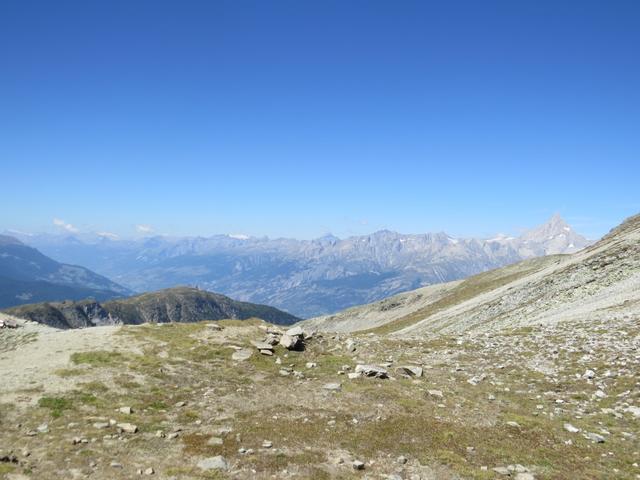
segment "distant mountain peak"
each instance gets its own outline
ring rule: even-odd
[[[565,221],[559,213],[555,213],[546,223],[525,232],[520,238],[523,243],[545,245],[544,254],[568,253],[572,253],[586,247],[590,243],[588,239],[574,231],[570,225]]]
[[[325,245],[329,244],[330,245],[334,245],[341,240],[340,238],[336,236],[331,233],[328,233],[314,240],[314,242],[320,244]]]
[[[559,213],[555,213],[548,221],[526,232],[522,237],[536,237],[537,240],[542,240],[550,235],[565,234],[572,231],[571,227],[569,225],[562,217]]]
[[[330,240],[339,241],[340,239],[340,238],[329,232],[330,233],[327,233],[318,238],[318,240]]]
[[[568,227],[569,229],[571,228],[567,222],[565,220],[560,214],[561,213],[556,213],[552,215],[552,216],[546,223],[546,225],[548,225],[552,226],[556,228],[563,228]]]
[[[230,238],[238,240],[248,240],[251,238],[250,236],[245,234],[236,233],[234,234],[228,234],[227,236]]]

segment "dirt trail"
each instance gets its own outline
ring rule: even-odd
[[[70,355],[75,352],[104,349],[111,350],[115,344],[113,334],[122,327],[117,326],[95,327],[87,329],[69,330],[59,330],[39,324],[9,317],[17,321],[20,327],[14,329],[0,329],[0,402],[14,402],[18,404],[32,403],[38,397],[27,393],[35,390],[48,393],[68,390],[74,386],[75,382],[74,378],[62,378],[53,372],[71,366]],[[0,314],[0,318],[7,318],[5,314]]]

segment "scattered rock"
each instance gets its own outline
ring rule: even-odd
[[[365,468],[365,464],[361,461],[357,460],[354,460],[352,463],[352,467],[356,470],[362,470]]]
[[[600,390],[597,390],[594,395],[595,395],[595,397],[602,399],[607,397],[607,395],[604,391]]]
[[[138,427],[136,425],[129,423],[119,423],[115,426],[122,432],[127,433],[135,433],[138,431]]]
[[[355,352],[356,350],[356,345],[354,341],[350,339],[346,342],[345,347],[346,351],[349,352]]]
[[[341,384],[339,383],[328,383],[324,385],[323,384],[323,389],[331,391],[340,391],[341,389]]]
[[[224,436],[230,434],[232,431],[233,433],[233,428],[229,426],[223,426],[216,429],[215,432],[217,435]]]
[[[223,445],[223,439],[219,437],[212,437],[208,439],[207,444],[209,446],[219,446]]]
[[[225,458],[219,455],[217,456],[211,457],[200,460],[197,464],[198,467],[203,470],[220,470],[225,471],[229,469],[228,464]]]
[[[434,397],[441,399],[443,398],[443,393],[441,390],[437,390],[433,389],[431,390],[427,390],[428,395]]]
[[[423,377],[423,368],[418,366],[400,366],[395,369],[396,373],[402,376],[407,377]]]
[[[521,473],[517,473],[515,477],[515,480],[535,480],[535,478],[533,474],[529,472],[519,472]]]
[[[246,349],[236,350],[232,355],[232,360],[237,361],[245,361],[249,359],[253,354],[252,350]]]
[[[576,427],[575,427],[569,423],[565,423],[564,425],[564,429],[569,432],[572,433],[576,433],[580,432],[580,429]]]
[[[16,321],[12,319],[6,318],[0,320],[0,328],[10,328],[14,329],[19,327]]]
[[[291,336],[286,334],[281,337],[280,341],[280,345],[289,350],[294,350],[298,349],[301,343],[301,341],[300,337],[296,336]]]
[[[127,406],[123,406],[118,409],[119,412],[123,414],[129,415],[133,413],[133,411],[131,407]]]
[[[596,443],[605,443],[605,438],[601,435],[600,435],[596,433],[588,432],[584,434],[584,437],[589,440]]]
[[[487,377],[485,376],[487,375],[483,374],[478,376],[474,376],[466,381],[468,383],[474,386],[478,385],[481,382]]]
[[[379,378],[383,379],[388,378],[388,373],[386,369],[373,365],[364,365],[360,364],[355,367],[355,373],[359,374],[362,376],[370,377]]]
[[[0,463],[13,463],[17,464],[18,462],[18,457],[14,454],[10,452],[11,453],[5,453],[0,451]]]
[[[255,342],[251,342],[259,351],[266,350],[273,351],[273,347],[271,344],[264,342],[259,342],[253,341]]]
[[[287,335],[293,337],[303,337],[304,333],[303,329],[299,326],[296,326],[286,330],[285,335]]]
[[[630,406],[624,409],[626,410],[623,411],[633,414],[634,417],[639,418],[640,418],[640,407],[634,406]]]

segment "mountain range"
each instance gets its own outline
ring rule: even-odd
[[[30,247],[13,237],[0,235],[0,308],[16,305],[58,299],[67,299],[76,300],[89,297],[101,300],[110,299],[130,295],[132,291],[114,282],[83,267],[75,265],[60,263],[44,255],[34,248]]]
[[[453,238],[445,233],[403,234],[385,230],[368,235],[342,239],[329,235],[314,240],[274,239],[227,235],[207,237],[179,237],[157,236],[133,240],[119,240],[110,235],[18,235],[21,239],[57,260],[83,265],[134,291],[141,292],[169,288],[178,285],[189,285],[224,294],[243,301],[272,305],[303,318],[332,313],[352,306],[371,302],[402,292],[425,286],[459,279],[536,256],[572,253],[588,245],[590,241],[577,233],[558,215],[554,215],[548,222],[517,237],[501,235],[491,239]]]
[[[628,219],[597,242],[571,255],[548,255],[479,274],[463,280],[426,287],[330,315],[318,317],[304,322],[305,328],[345,332],[368,330],[405,337],[423,337],[428,335],[457,334],[489,334],[503,330],[555,324],[561,322],[577,325],[581,323],[605,323],[617,319],[634,319],[640,312],[640,214]],[[549,229],[543,228],[541,232],[549,234]]]

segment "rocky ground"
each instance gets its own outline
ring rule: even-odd
[[[0,378],[4,378],[0,402],[0,479],[118,479],[141,478],[182,479],[353,478],[386,479],[640,479],[640,389],[640,325],[637,317],[613,312],[601,321],[560,323],[499,331],[488,334],[399,338],[376,334],[315,334],[284,331],[260,321],[232,321],[115,327],[59,332],[27,324],[0,329]],[[42,368],[29,370],[32,353],[49,352]],[[22,374],[5,382],[17,370]]]

